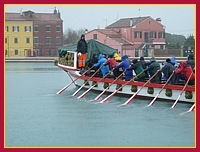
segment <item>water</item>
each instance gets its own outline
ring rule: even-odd
[[[6,101],[6,116],[5,145],[8,147],[36,147],[40,146],[49,147],[93,147],[110,146],[119,147],[117,146],[126,147],[126,146],[133,147],[172,147],[176,146],[187,147],[191,147],[195,146],[195,112],[180,115],[185,112],[193,105],[179,102],[174,110],[167,110],[172,106],[173,102],[166,102],[156,101],[154,105],[149,108],[145,108],[150,102],[150,100],[135,99],[130,105],[118,108],[117,105],[121,104],[129,98],[125,97],[114,96],[108,103],[95,105],[96,101],[92,101],[99,93],[91,91],[84,99],[79,99],[71,96],[77,89],[73,84],[59,96],[55,93],[72,81],[70,79],[64,71],[60,70],[51,63],[21,62],[22,63],[6,62]],[[103,98],[107,96],[105,94]]]

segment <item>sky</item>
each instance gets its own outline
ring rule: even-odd
[[[87,4],[77,5],[72,5],[68,4],[60,5],[53,4],[47,5],[33,5],[29,4],[25,5],[18,5],[5,5],[5,12],[16,12],[20,13],[21,10],[24,11],[30,10],[36,13],[53,13],[55,8],[60,11],[61,15],[61,19],[63,20],[63,29],[64,31],[69,28],[74,29],[72,30],[86,29],[89,31],[100,28],[103,29],[107,26],[122,18],[142,17],[149,16],[153,18],[153,19],[160,18],[162,19],[161,23],[166,27],[166,33],[176,34],[183,35],[187,38],[190,34],[195,36],[196,11],[195,5],[185,5],[181,4],[175,5],[163,5],[165,4],[157,5],[138,5],[134,4],[124,5],[120,4],[120,5],[113,4],[109,5],[91,5]]]

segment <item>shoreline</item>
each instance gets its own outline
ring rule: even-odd
[[[6,57],[5,60],[5,62],[55,62],[53,61],[59,57]],[[169,57],[155,57],[156,61],[161,62],[165,62],[167,58],[171,58]],[[186,61],[187,59],[187,57],[176,57],[177,62],[179,62]],[[145,57],[145,61],[149,61],[151,57]],[[134,58],[139,60],[140,57],[134,57]],[[131,61],[133,58],[133,57],[129,57]]]
[[[6,57],[5,60],[5,62],[54,62],[54,60],[58,57]]]

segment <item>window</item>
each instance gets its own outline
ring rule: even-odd
[[[93,34],[93,39],[96,39],[97,41],[97,34]]]
[[[38,25],[34,25],[34,32],[38,32],[39,30],[39,29]]]
[[[60,28],[61,30],[60,26],[56,26],[56,32],[60,32],[61,31]]]
[[[6,44],[8,40],[8,39],[6,36],[5,41]]]
[[[150,38],[156,38],[156,32],[150,32]]]
[[[165,38],[165,33],[163,32],[158,32],[158,38]]]
[[[18,49],[15,49],[15,55],[18,55]]]
[[[50,32],[50,25],[46,25],[46,32]]]
[[[39,42],[39,38],[38,37],[34,37],[34,44],[38,44]]]
[[[17,44],[18,42],[18,37],[15,37],[14,39],[14,43]]]
[[[31,26],[25,26],[24,28],[25,32],[31,32]]]
[[[134,34],[134,38],[142,38],[142,32],[139,31],[135,31]]]
[[[9,32],[9,26],[6,26],[5,29],[6,32]]]
[[[8,54],[8,50],[6,48],[5,53],[6,56]]]
[[[50,48],[48,51],[48,55],[51,56],[52,52]]]
[[[46,37],[46,43],[49,44],[51,43],[51,38],[50,37]]]
[[[30,43],[30,37],[26,37],[26,43]]]
[[[56,37],[56,43],[59,44],[61,43],[61,38],[60,37]]]
[[[19,32],[19,26],[13,26],[13,32]]]

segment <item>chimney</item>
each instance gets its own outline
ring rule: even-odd
[[[57,11],[55,6],[54,13],[55,14],[57,14]]]
[[[160,18],[156,18],[156,21],[160,23],[161,23],[162,19]]]
[[[131,17],[130,22],[130,27],[134,26],[133,25],[133,19]]]
[[[22,16],[23,15],[22,10],[21,8],[20,10],[20,16]]]
[[[58,17],[61,18],[61,15],[58,9]]]

